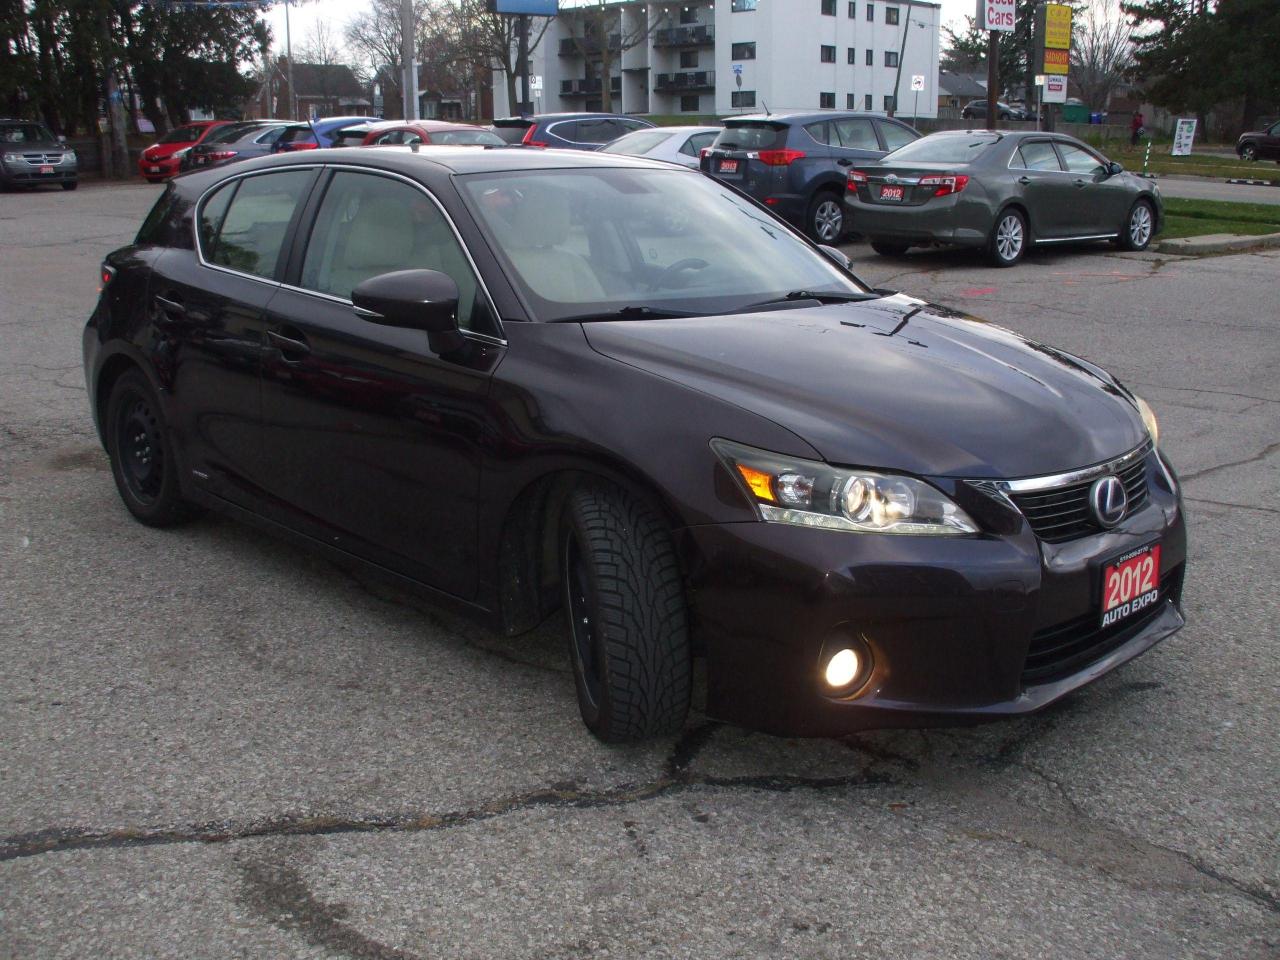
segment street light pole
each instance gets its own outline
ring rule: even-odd
[[[403,67],[403,113],[405,121],[418,120],[418,106],[416,56],[416,36],[413,0],[401,0],[402,61]]]
[[[289,119],[297,120],[297,106],[298,102],[294,85],[293,59],[291,45],[290,4],[290,0],[285,0],[286,41],[287,79],[289,94],[289,102],[288,107]]]
[[[999,54],[999,32],[992,29],[989,33],[987,54],[988,60],[987,106],[986,129],[993,131],[997,129],[998,110],[999,76],[998,58]]]

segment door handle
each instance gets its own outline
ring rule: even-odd
[[[1027,176],[1022,176],[1018,178],[1017,182],[1022,185],[1027,185],[1032,183],[1032,179]]]
[[[846,158],[842,158],[837,161],[838,165],[845,167],[852,166],[854,161]]]
[[[285,335],[279,332],[268,330],[267,335],[269,340],[280,352],[286,361],[296,361],[309,354],[311,349],[308,343],[303,339],[296,339]]]
[[[1074,180],[1076,188],[1082,188],[1089,182],[1082,178],[1078,178]]]
[[[153,300],[164,312],[177,315],[185,315],[187,311],[184,305],[179,301],[156,295]]]

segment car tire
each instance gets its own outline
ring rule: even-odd
[[[688,711],[692,686],[691,659],[684,584],[671,537],[660,517],[641,501],[612,485],[600,483],[578,489],[569,497],[564,514],[560,554],[570,657],[583,723],[604,742],[623,742],[676,733],[683,727]]]
[[[898,257],[904,255],[909,248],[909,244],[875,240],[871,240],[870,244],[874,252],[882,256],[889,257]]]
[[[1132,207],[1121,231],[1118,244],[1121,250],[1138,251],[1145,250],[1150,244],[1155,232],[1155,218],[1154,209],[1149,201],[1140,198]]]
[[[845,220],[842,196],[829,190],[820,190],[815,193],[808,206],[806,217],[806,230],[811,238],[822,244],[837,244],[845,235]]]
[[[1247,143],[1242,145],[1239,151],[1240,159],[1246,162],[1255,162],[1258,158],[1256,145],[1252,143]]]
[[[149,526],[166,527],[185,521],[197,514],[198,510],[182,499],[173,448],[158,396],[142,372],[136,369],[123,373],[113,386],[107,404],[103,430],[114,479],[125,506],[136,519]]]
[[[987,258],[992,265],[999,267],[1011,267],[1018,263],[1024,255],[1029,241],[1026,217],[1016,208],[1009,206],[999,213],[990,235],[987,246]]]
[[[78,181],[65,181],[61,184],[63,191],[72,191],[77,189],[78,185]]]

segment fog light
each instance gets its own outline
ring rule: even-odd
[[[838,651],[828,660],[825,671],[826,682],[833,688],[841,688],[847,686],[858,676],[860,665],[858,654],[852,649],[846,648]]]

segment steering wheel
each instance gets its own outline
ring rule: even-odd
[[[671,285],[671,281],[679,274],[685,271],[702,270],[709,266],[708,262],[699,258],[687,258],[676,261],[665,268],[649,285],[649,289],[655,291]]]

